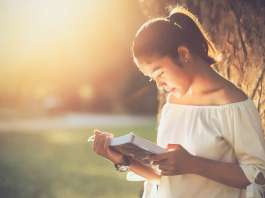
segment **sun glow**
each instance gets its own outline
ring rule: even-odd
[[[109,88],[103,83],[107,83],[105,79],[112,75],[112,71],[119,69],[125,71],[114,77],[116,78],[114,83],[121,84],[118,79],[126,78],[125,72],[128,70],[124,66],[129,58],[129,45],[133,28],[132,27],[136,26],[136,21],[133,9],[129,5],[138,5],[132,1],[102,0],[98,1],[92,0],[2,0],[0,3],[0,41],[1,45],[0,52],[0,61],[2,77],[0,81],[0,100],[1,95],[6,98],[10,97],[15,98],[13,102],[21,106],[35,103],[31,101],[39,101],[48,98],[57,97],[64,101],[69,106],[73,104],[72,100],[79,100],[82,102],[88,100],[92,100],[95,93],[100,93],[105,96]],[[15,102],[18,98],[23,98],[21,104]],[[9,99],[3,99],[9,101]]]
[[[59,57],[58,56],[62,50],[67,52],[67,45],[78,45],[83,42],[78,39],[82,33],[82,29],[86,25],[91,22],[90,18],[97,12],[101,4],[91,0],[86,1],[62,0],[31,0],[23,1],[8,0],[5,1],[6,12],[7,12],[4,18],[6,25],[5,31],[6,33],[1,40],[5,40],[8,53],[5,54],[9,57],[17,56],[16,60],[10,60],[18,62],[17,60],[26,61],[35,59],[40,60],[44,57],[48,57],[47,59],[52,60]]]

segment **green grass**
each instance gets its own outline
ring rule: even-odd
[[[117,172],[111,163],[93,153],[91,146],[87,142],[88,136],[92,134],[92,129],[78,129],[76,130],[59,130],[35,132],[36,133],[22,132],[0,133],[0,197],[9,198],[104,198],[138,198],[143,182],[129,182],[125,180],[126,175]],[[155,125],[137,128],[106,128],[104,129],[110,131],[117,135],[127,133],[133,129],[137,134],[155,141]]]

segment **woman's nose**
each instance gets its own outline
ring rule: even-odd
[[[166,85],[166,83],[160,80],[157,80],[156,82],[158,87],[162,87]]]

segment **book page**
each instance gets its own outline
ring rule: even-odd
[[[148,161],[145,160],[145,159],[148,155],[153,154],[152,152],[145,150],[131,143],[128,143],[124,144],[115,146],[111,146],[112,149],[116,151],[121,153],[122,154],[132,158],[146,165],[150,165]]]

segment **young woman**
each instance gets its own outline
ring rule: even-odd
[[[162,109],[160,123],[158,129],[157,144],[168,149],[168,152],[158,155],[150,156],[149,160],[159,167],[161,175],[133,160],[129,160],[109,149],[108,144],[112,136],[110,133],[95,131],[94,151],[119,165],[125,164],[129,166],[129,170],[145,178],[144,198],[151,198],[155,197],[162,198],[217,198],[262,197],[262,188],[265,184],[265,146],[259,114],[252,100],[240,89],[214,71],[211,67],[216,62],[217,52],[214,46],[207,37],[197,19],[189,12],[182,8],[175,8],[168,17],[149,20],[141,26],[136,35],[132,46],[134,61],[141,72],[155,81],[159,89],[163,89],[167,94],[167,100]]]

